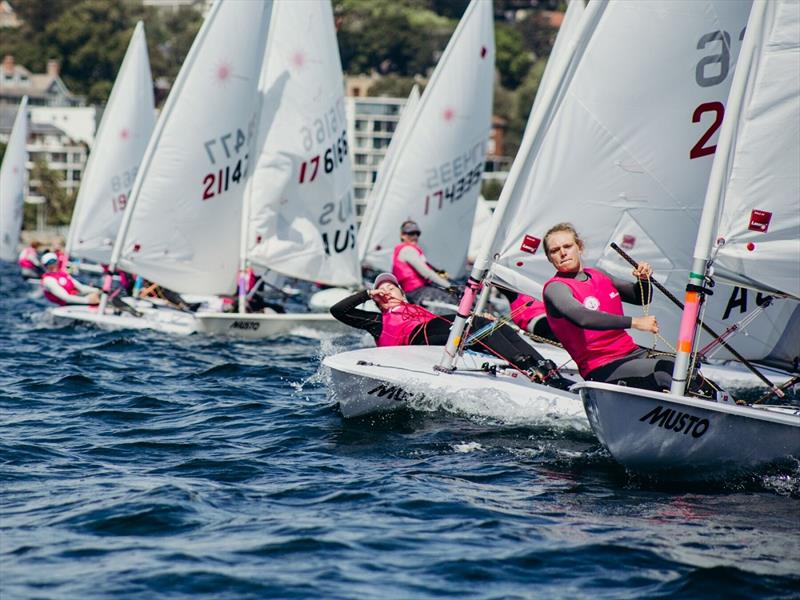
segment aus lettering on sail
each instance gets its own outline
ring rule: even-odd
[[[321,197],[327,200],[340,186],[325,177],[337,177],[341,169],[349,170],[346,118],[343,97],[339,96],[321,115],[313,119],[310,125],[304,125],[299,129],[303,150],[310,154],[298,162],[295,182],[300,186],[320,185],[333,193],[323,193]],[[354,248],[356,239],[353,198],[350,190],[346,189],[339,197],[321,204],[316,219],[326,255],[338,254]]]
[[[469,150],[443,162],[437,166],[426,169],[426,187],[428,192],[424,200],[424,215],[428,215],[431,211],[442,210],[449,204],[454,203],[461,199],[467,192],[480,183],[481,177],[484,167],[484,148],[487,142],[483,140],[472,146]]]
[[[731,36],[728,31],[716,30],[702,35],[697,42],[697,49],[711,52],[698,61],[695,71],[695,82],[702,88],[707,88],[719,85],[726,80],[730,73],[731,61]],[[712,121],[689,151],[689,158],[694,159],[715,154],[717,144],[709,144],[710,140],[722,124],[725,108],[722,101],[712,101],[699,104],[692,112],[692,123],[708,122],[708,118],[703,118],[706,114],[711,115]],[[740,45],[746,30],[742,29],[738,36],[738,41]]]
[[[212,170],[202,177],[202,200],[206,201],[224,193],[236,186],[243,185],[246,179],[248,170],[249,146],[252,139],[256,123],[252,120],[247,126],[235,128],[235,131],[225,132],[203,142],[205,153],[209,166]]]

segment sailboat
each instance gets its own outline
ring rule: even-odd
[[[26,147],[28,132],[28,113],[27,109],[28,97],[24,96],[21,100],[7,145],[0,170],[0,260],[11,262],[16,262],[18,257],[18,247],[22,223],[27,154]]]
[[[407,219],[417,221],[422,231],[422,243],[427,260],[456,279],[464,274],[469,243],[469,232],[473,223],[491,125],[494,73],[493,7],[491,2],[472,0],[460,21],[435,69],[418,105],[390,157],[370,201],[372,206],[362,226],[359,240],[364,265],[376,271],[391,271],[393,249],[399,242],[400,225]]]
[[[756,0],[749,18],[712,169],[696,241],[678,342],[678,353],[670,393],[651,392],[598,383],[582,383],[578,387],[594,432],[616,460],[635,471],[681,479],[708,478],[749,471],[788,458],[795,466],[800,458],[800,410],[797,406],[735,405],[712,403],[685,396],[686,379],[696,348],[696,316],[710,280],[723,280],[764,293],[781,295],[796,305],[800,300],[800,171],[800,4],[789,0]],[[793,371],[799,371],[796,357]]]
[[[217,2],[212,6],[189,51],[155,127],[138,170],[112,250],[109,267],[112,272],[119,267],[180,293],[209,295],[228,294],[235,290],[243,194],[252,160],[258,116],[257,90],[272,9],[272,2]],[[138,317],[106,311],[102,303],[99,309],[72,310],[71,318],[110,327],[149,328],[183,335],[195,332],[194,314],[155,310]]]
[[[113,241],[117,234],[140,163],[155,125],[156,118],[152,79],[143,23],[139,21],[135,28],[104,112],[95,141],[95,151],[90,154],[71,220],[65,251],[70,258],[105,263],[110,261]]]
[[[457,380],[435,369],[441,359],[443,348],[426,346],[370,348],[340,353],[326,358],[323,363],[330,371],[330,389],[332,398],[337,401],[341,412],[347,418],[394,410],[406,406],[423,407],[431,396],[450,396],[455,393],[463,401],[472,397],[471,410],[480,412],[485,405],[482,399],[488,396],[490,404],[502,404],[505,414],[514,413],[542,419],[559,418],[577,428],[589,430],[585,415],[572,393],[539,386],[533,387],[515,373],[505,376],[492,369],[503,365],[501,360],[488,360],[485,355],[468,352],[461,354],[460,372]],[[570,3],[542,80],[539,96],[550,86],[548,73],[566,60],[568,43],[577,33],[584,9],[583,0],[575,0]],[[571,359],[563,350],[553,347],[536,348],[547,357],[567,367]],[[373,256],[378,259],[377,266],[391,267],[390,257],[382,246],[373,243]],[[396,228],[384,227],[384,236],[393,249]],[[511,173],[499,205],[507,201],[508,192],[513,186],[514,169]],[[493,389],[487,392],[487,373],[492,373],[489,383]],[[532,130],[529,123],[525,137],[530,138]],[[364,238],[376,238],[367,229]],[[474,49],[476,42],[463,44]],[[530,115],[537,113],[535,104]],[[363,249],[371,244],[365,241]],[[450,228],[445,222],[441,227]]]
[[[700,196],[707,185],[712,159],[690,159],[690,149],[703,137],[702,148],[712,139],[692,119],[695,105],[720,105],[727,96],[737,48],[726,48],[724,69],[713,70],[725,32],[742,32],[751,3],[707,0],[700,2],[590,3],[576,26],[571,17],[583,6],[571,2],[557,42],[566,52],[554,51],[546,74],[547,81],[532,111],[519,154],[513,165],[492,220],[492,234],[488,237],[471,275],[470,288],[458,313],[468,316],[478,292],[488,282],[537,296],[554,271],[540,249],[542,234],[555,222],[571,221],[588,236],[586,258],[597,260],[621,217],[629,216],[647,228],[662,252],[677,263],[689,254],[680,244],[680,230],[696,230]],[[386,408],[386,402],[369,404],[370,392],[380,384],[403,389],[420,386],[457,397],[473,375],[451,371],[464,321],[458,318],[445,353],[429,347],[424,362],[410,355],[420,353],[419,347],[380,348],[334,355],[324,361],[332,370],[332,389],[346,415],[349,403],[358,401],[359,411]],[[534,420],[547,413],[556,421],[563,413],[571,417],[579,412],[577,395],[526,382],[503,396],[508,404],[528,407]],[[540,353],[569,369],[573,367],[563,350],[538,346]],[[497,390],[496,380],[486,374],[473,388]],[[725,381],[714,367],[708,375]],[[413,363],[417,365],[411,374],[404,367]],[[385,367],[378,377],[374,363]],[[552,399],[553,409],[548,412],[546,399]],[[568,413],[558,412],[568,404]]]
[[[356,243],[355,214],[352,193],[352,173],[344,104],[344,86],[332,8],[329,0],[315,0],[307,2],[275,2],[259,88],[260,116],[256,129],[256,148],[252,172],[247,182],[241,221],[241,241],[239,249],[239,311],[234,313],[197,313],[197,332],[247,338],[272,337],[307,327],[316,331],[343,332],[347,329],[327,313],[301,312],[271,313],[245,312],[245,279],[251,269],[332,286],[356,286],[361,280]]]

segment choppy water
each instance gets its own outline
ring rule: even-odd
[[[53,328],[43,316],[44,300],[31,301],[11,266],[0,265],[0,584],[1,598],[304,597],[342,598],[725,597],[798,597],[800,586],[800,472],[763,474],[710,489],[662,488],[631,479],[602,452],[592,437],[437,412],[358,422],[345,422],[328,400],[319,366],[321,355],[359,343],[358,338],[331,340],[292,338],[256,343],[198,338],[165,338],[149,333],[104,332],[81,327]]]

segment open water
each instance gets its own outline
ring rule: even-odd
[[[591,436],[437,410],[358,422],[345,422],[328,399],[320,357],[364,342],[362,338],[319,339],[295,337],[257,343],[195,337],[169,338],[150,333],[107,332],[81,327],[54,328],[44,315],[45,300],[31,300],[11,265],[0,265],[0,598],[522,598],[639,597],[798,598],[800,592],[800,470],[767,473],[710,487],[670,488],[632,478],[612,462]]]

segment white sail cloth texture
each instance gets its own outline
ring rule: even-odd
[[[155,126],[156,118],[152,79],[143,24],[139,22],[135,29],[107,103],[82,180],[69,231],[66,250],[68,255],[104,263],[109,263],[114,240],[118,232],[137,172]]]
[[[366,243],[365,265],[384,270],[391,269],[393,248],[399,243],[400,225],[407,219],[417,221],[423,234],[420,241],[429,263],[457,278],[464,273],[469,240],[484,164],[491,125],[495,57],[492,2],[472,0],[461,20],[423,93],[408,130],[404,132],[392,169],[380,172],[387,180],[382,192],[386,195],[377,218],[381,220]]]
[[[541,239],[554,223],[572,222],[585,241],[584,264],[606,267],[618,259],[608,247],[613,240],[638,260],[654,263],[659,278],[678,298],[683,295],[719,129],[751,3],[747,1],[705,0],[689,3],[678,0],[641,3],[589,3],[550,93],[531,115],[519,155],[513,165],[500,202],[508,202],[489,253],[492,280],[536,296],[555,271],[546,258]],[[750,327],[749,336],[737,338],[734,347],[749,358],[764,357],[779,340],[794,308],[775,303]],[[703,317],[721,331],[737,322],[748,303],[737,301],[745,291],[723,287],[709,300]],[[675,339],[681,313],[657,291],[650,312],[658,317],[664,339]],[[640,344],[652,345],[653,336],[635,333]],[[630,46],[643,48],[642,52],[630,52]],[[751,297],[748,311],[757,306]],[[634,306],[628,312],[641,314]]]
[[[275,4],[266,58],[260,84],[261,112],[257,158],[246,198],[247,259],[251,262],[289,276],[331,285],[356,285],[361,281],[352,186],[351,150],[348,143],[344,98],[344,85],[331,5],[328,0],[312,0],[305,2],[279,2]]]
[[[256,131],[258,83],[264,56],[272,2],[217,2],[212,7],[184,63],[157,124],[138,173],[112,257],[112,263],[119,257],[119,266],[181,293],[200,294],[230,294],[235,292],[240,248],[242,208],[245,184],[254,159],[252,149]]]
[[[24,189],[25,185],[27,154],[26,147],[28,127],[28,113],[27,109],[28,97],[24,95],[17,112],[0,169],[0,260],[16,262],[18,255],[18,247],[23,214]]]
[[[723,194],[717,238],[719,245],[714,261],[716,275],[747,287],[787,294],[800,301],[800,3],[793,1],[765,2],[766,13],[762,31],[749,33],[761,36],[746,82],[745,95],[729,157],[727,167],[727,185],[723,186]]]

